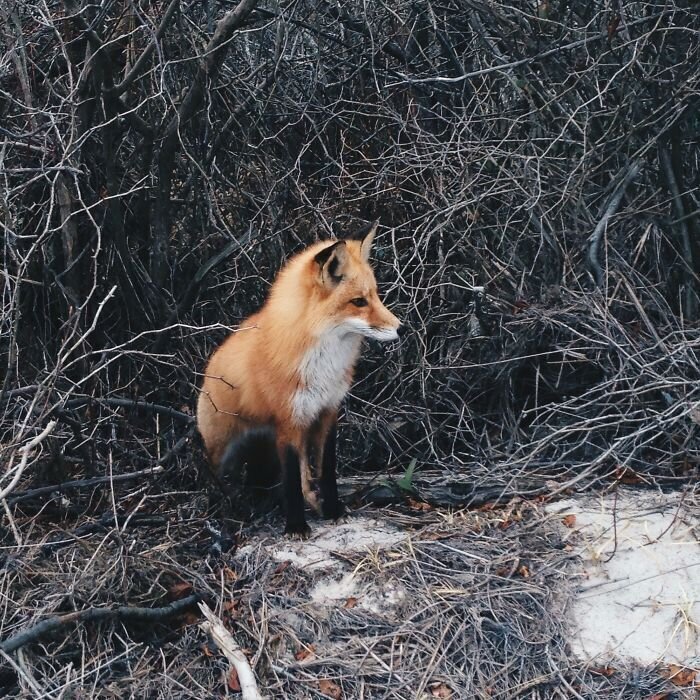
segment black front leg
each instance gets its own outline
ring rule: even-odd
[[[327,435],[323,451],[323,458],[320,481],[320,488],[322,500],[322,513],[324,518],[329,519],[336,519],[342,516],[345,512],[345,507],[338,496],[336,476],[336,434],[337,430],[335,422],[333,423]]]
[[[285,533],[305,538],[310,535],[310,529],[305,520],[304,507],[304,499],[302,490],[300,468],[300,461],[298,453],[290,444],[285,450],[283,463],[284,471],[284,497],[286,512],[286,522]]]

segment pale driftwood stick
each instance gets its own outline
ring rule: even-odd
[[[202,597],[198,594],[193,594],[187,597],[160,608],[129,607],[125,606],[114,608],[90,608],[79,611],[51,617],[40,622],[35,625],[0,642],[0,651],[10,653],[27,644],[35,641],[45,634],[68,625],[84,622],[97,622],[115,619],[125,620],[158,621],[182,612],[196,603]]]
[[[263,700],[258,688],[254,673],[247,659],[232,636],[210,609],[206,603],[200,602],[199,607],[205,618],[200,624],[200,628],[212,637],[221,652],[235,668],[238,675],[243,700]]]

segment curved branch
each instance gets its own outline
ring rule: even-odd
[[[109,397],[102,398],[86,397],[80,397],[68,400],[65,404],[65,408],[76,408],[84,404],[95,403],[101,403],[109,406],[141,409],[168,416],[181,421],[188,423],[194,422],[194,417],[180,411],[171,407],[139,400]]]
[[[21,460],[18,466],[14,468],[15,472],[14,476],[9,484],[0,491],[0,500],[5,499],[8,494],[12,491],[17,484],[26,466],[31,449],[40,444],[52,431],[58,422],[54,420],[49,422],[44,430],[37,436],[36,436],[20,449],[22,456]],[[6,473],[9,474],[13,471],[13,466],[11,463]]]
[[[598,258],[598,253],[602,236],[607,228],[608,221],[618,210],[625,192],[631,183],[634,181],[641,170],[641,162],[637,159],[629,167],[617,189],[611,197],[605,210],[589,239],[588,257],[594,279],[597,287],[601,287],[603,283],[604,274]]]
[[[161,608],[149,608],[124,606],[116,608],[90,608],[76,612],[55,616],[42,621],[31,627],[8,638],[0,643],[0,651],[10,653],[19,649],[27,644],[35,641],[44,635],[72,624],[113,620],[134,620],[148,622],[155,622],[178,614],[191,607],[201,600],[201,595],[193,594]]]

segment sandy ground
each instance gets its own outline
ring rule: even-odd
[[[0,639],[4,640],[51,617],[76,610],[114,608],[121,605],[160,609],[187,596],[202,596],[245,655],[265,698],[369,700],[373,699],[532,700],[676,700],[697,698],[700,675],[697,634],[700,561],[697,538],[698,496],[621,490],[617,496],[585,497],[553,503],[515,499],[506,504],[469,509],[436,508],[413,501],[387,508],[362,507],[337,524],[311,520],[312,536],[305,542],[282,537],[280,512],[271,513],[223,538],[196,495],[165,494],[157,509],[160,524],[150,521],[128,528],[108,522],[75,538],[48,530],[36,536],[40,543],[0,562],[0,594],[4,607]],[[65,625],[20,649],[0,669],[0,696],[21,698],[240,698],[226,658],[202,629],[195,605],[188,613],[156,623],[123,620]]]
[[[576,550],[581,556],[581,583],[572,611],[575,633],[571,641],[573,651],[582,659],[628,658],[645,665],[666,662],[678,664],[698,664],[700,655],[700,525],[678,494],[654,495],[623,490],[618,496],[586,497],[558,502],[548,507],[547,512],[573,517],[566,521],[571,525],[566,536],[576,541]]]

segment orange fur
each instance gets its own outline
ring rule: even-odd
[[[311,506],[317,507],[311,482],[313,476],[307,455],[310,429],[316,424],[315,440],[321,447],[329,426],[333,424],[339,405],[351,382],[363,335],[386,340],[395,338],[400,322],[379,300],[374,275],[367,260],[376,225],[363,241],[327,241],[316,243],[289,260],[277,277],[262,308],[243,322],[212,355],[205,370],[197,411],[197,422],[212,465],[218,467],[230,441],[251,428],[265,426],[274,429],[281,460],[288,445],[300,454],[304,496]],[[366,299],[366,305],[358,307],[351,300]]]

